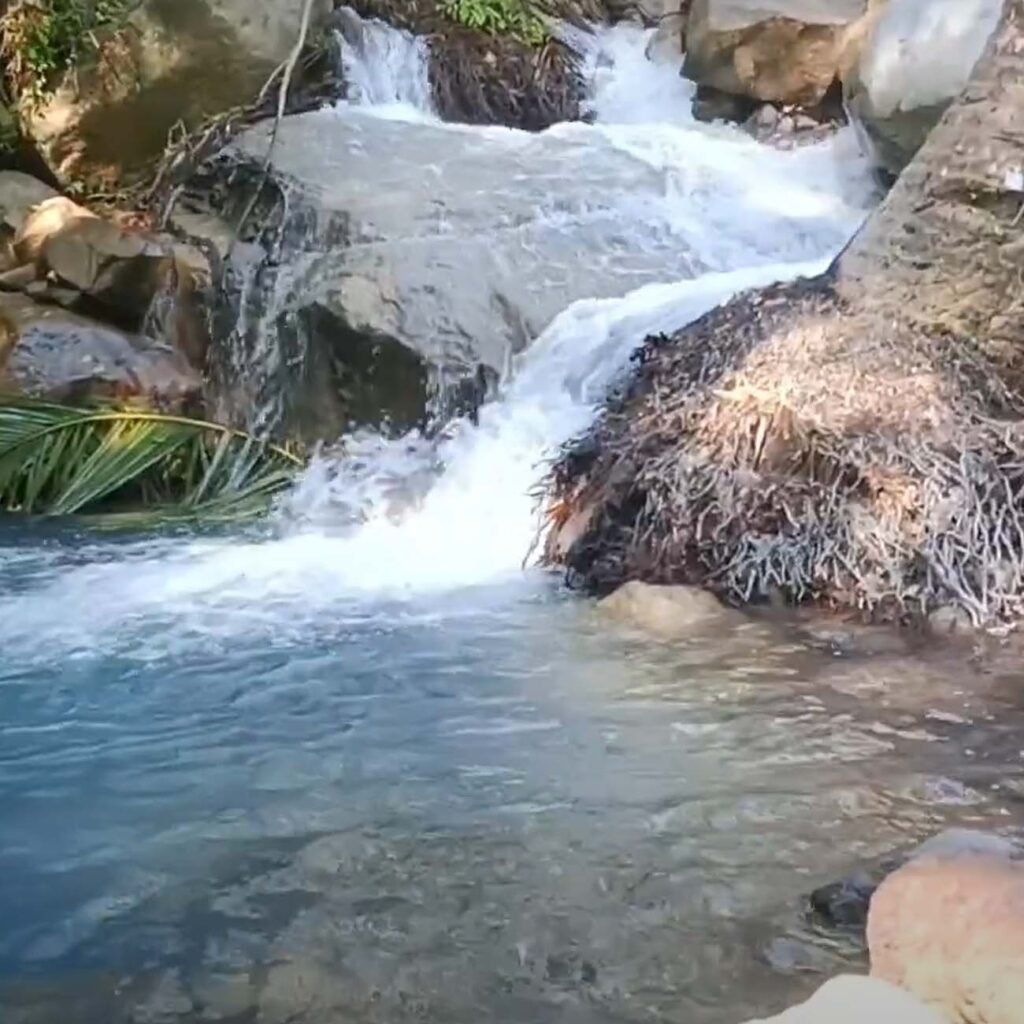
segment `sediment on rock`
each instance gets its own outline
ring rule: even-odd
[[[1019,616],[1024,609],[1024,398],[1019,339],[1024,331],[1024,303],[1017,284],[1024,229],[1019,213],[1024,195],[1024,0],[1008,0],[1001,28],[962,99],[953,106],[877,212],[827,275],[740,296],[669,338],[649,338],[636,357],[635,371],[587,435],[568,447],[551,471],[548,561],[564,565],[575,584],[602,592],[629,578],[705,585],[736,603],[780,593],[793,602],[810,600],[857,608],[877,618],[899,618],[950,605],[962,608],[977,625]]]

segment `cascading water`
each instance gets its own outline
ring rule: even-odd
[[[439,123],[431,113],[422,46],[409,36],[345,17],[347,106],[307,116],[307,145],[281,155],[327,194],[360,165],[365,233],[347,240],[353,261],[400,212],[411,220],[386,251],[453,262],[473,238],[454,236],[455,215],[486,214],[494,232],[446,282],[457,302],[420,326],[431,335],[486,284],[508,302],[496,308],[535,339],[510,360],[495,400],[434,438],[356,433],[320,455],[270,523],[249,531],[112,536],[77,526],[5,525],[0,537],[0,996],[4,1024],[64,1022],[374,1024],[380,1021],[621,1022],[663,1019],[732,1024],[795,999],[809,976],[857,966],[857,951],[807,932],[799,908],[808,886],[946,823],[1003,821],[1002,764],[1019,764],[1019,713],[994,695],[964,695],[964,673],[898,656],[859,662],[763,624],[725,622],[671,648],[633,640],[523,563],[537,526],[531,493],[548,455],[583,427],[646,333],[672,331],[740,289],[820,269],[856,228],[872,200],[869,174],[851,133],[789,153],[761,147],[736,128],[693,124],[688,82],[644,57],[649,34],[627,27],[571,37],[583,53],[594,123],[562,125],[539,135]],[[322,267],[311,254],[291,262],[238,376],[271,380],[292,358],[275,346],[280,315]],[[428,190],[383,195],[395,167],[409,160]],[[976,746],[985,730],[984,765],[959,752],[961,732]],[[430,275],[408,292],[426,304],[438,298]],[[489,254],[492,277],[468,278]]]
[[[413,435],[395,441],[364,433],[347,440],[342,457],[322,456],[284,504],[272,539],[197,542],[185,551],[176,547],[174,581],[166,580],[162,560],[89,569],[109,576],[115,604],[103,614],[108,629],[119,605],[130,619],[144,606],[212,601],[224,609],[258,592],[264,601],[296,602],[305,614],[352,596],[450,589],[519,575],[537,526],[531,493],[548,455],[588,423],[605,390],[646,334],[678,328],[740,289],[820,270],[860,223],[873,196],[869,172],[851,132],[841,131],[828,143],[785,152],[762,147],[736,127],[695,125],[688,109],[692,89],[671,65],[654,64],[643,56],[650,33],[625,26],[571,37],[583,52],[594,124],[566,124],[534,137],[510,130],[433,124],[431,132],[446,132],[462,146],[468,133],[501,177],[510,146],[517,152],[517,168],[552,160],[570,182],[578,161],[607,161],[624,155],[661,181],[658,193],[612,194],[601,202],[600,219],[615,217],[621,234],[609,252],[576,251],[572,259],[628,265],[631,251],[650,245],[705,270],[691,279],[645,284],[619,298],[589,298],[565,308],[515,362],[496,399],[481,410],[478,423],[454,422],[439,441]],[[410,35],[355,19],[346,28],[345,67],[361,106],[361,129],[369,139],[373,119],[430,120],[423,49]],[[579,219],[541,211],[539,217],[564,250],[589,243],[589,214]],[[79,602],[73,579],[63,578],[56,590],[40,595],[40,609],[62,599]],[[334,115],[327,111],[317,123],[319,134],[329,135]],[[338,110],[347,126],[352,114]]]

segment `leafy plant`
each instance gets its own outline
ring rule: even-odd
[[[0,510],[47,515],[143,508],[159,516],[234,520],[266,510],[275,494],[290,484],[302,462],[294,453],[219,424],[131,409],[75,408],[32,400],[3,398],[0,402]]]
[[[42,97],[60,76],[75,65],[86,49],[98,47],[96,32],[118,25],[137,0],[14,0],[0,19],[0,32],[2,36],[2,53],[8,77],[20,92],[36,100]]]
[[[542,45],[546,41],[548,33],[545,24],[527,0],[442,0],[440,7],[444,15],[452,21],[465,27],[495,34],[509,35],[532,46]]]

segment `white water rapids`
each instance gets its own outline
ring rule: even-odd
[[[394,596],[447,590],[520,576],[537,524],[533,490],[547,457],[590,422],[604,393],[646,334],[675,330],[741,289],[819,271],[857,228],[873,200],[869,169],[849,129],[825,143],[786,151],[760,146],[738,128],[695,124],[689,110],[692,89],[672,65],[652,63],[644,56],[650,33],[626,26],[572,38],[585,51],[593,123],[564,125],[522,141],[542,152],[549,139],[570,136],[591,146],[595,161],[611,146],[658,170],[665,195],[640,212],[664,238],[692,248],[706,266],[722,269],[693,279],[645,285],[622,298],[594,298],[573,303],[554,319],[512,368],[498,398],[482,409],[478,424],[457,423],[440,442],[360,436],[346,439],[344,459],[319,458],[283,505],[270,535],[129,543],[84,564],[51,566],[37,550],[4,557],[33,560],[33,587],[13,598],[0,598],[5,644],[60,635],[73,647],[89,645],[147,614],[186,620],[201,632],[234,633],[241,621],[302,618],[362,595]],[[359,48],[346,47],[346,72],[356,98],[374,116],[401,121],[431,120],[423,48],[409,37],[383,26],[363,26]],[[500,153],[506,129],[450,126],[450,131],[477,134],[481,148],[495,143],[495,176],[503,174]],[[621,211],[624,244],[636,244],[628,228],[638,211],[627,202]]]

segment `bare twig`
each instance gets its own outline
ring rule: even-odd
[[[260,179],[237,224],[229,251],[229,255],[256,205],[269,177],[281,122],[284,116],[292,79],[306,43],[310,25],[313,5],[316,0],[305,0],[303,8],[298,38],[284,66],[278,93],[277,108],[266,155],[263,164]],[[276,68],[267,84],[273,81],[281,71]],[[267,90],[265,86],[261,96]]]

